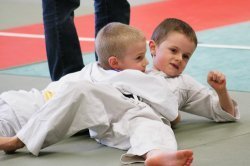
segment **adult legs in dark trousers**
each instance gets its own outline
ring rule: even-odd
[[[127,0],[96,0],[94,1],[95,13],[95,36],[96,36],[100,29],[110,22],[120,22],[125,24],[129,24],[130,20],[130,5]],[[96,61],[98,59],[97,55],[95,54]]]
[[[80,6],[80,0],[42,0],[43,9],[43,13],[44,27],[45,37],[47,56],[50,74],[52,81],[56,81],[66,74],[81,70],[84,66],[80,45],[77,33],[74,22],[74,10]],[[130,15],[130,6],[127,0],[94,0],[95,14],[95,35],[102,27],[111,22],[121,22],[129,25]]]

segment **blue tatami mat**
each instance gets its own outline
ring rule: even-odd
[[[241,91],[246,91],[250,92],[250,74],[247,72],[250,71],[250,50],[239,50],[233,49],[233,50],[217,48],[208,48],[198,47],[196,51],[190,61],[186,69],[185,73],[189,74],[204,84],[206,84],[207,74],[210,70],[217,70],[222,72],[226,75],[227,81],[227,86],[228,90]]]
[[[227,85],[229,90],[242,91],[246,91],[250,92],[250,73],[249,75],[250,67],[250,35],[249,31],[250,27],[250,22],[243,22],[245,23],[236,24],[229,26],[202,31],[197,33],[198,39],[201,46],[198,47],[190,61],[186,70],[186,72],[193,76],[201,82],[206,84],[206,77],[209,70],[218,70],[224,73],[227,77]],[[202,44],[210,44],[216,47],[202,47]],[[245,46],[245,49],[244,49],[240,46]]]
[[[47,62],[40,62],[42,63],[38,63],[24,66],[12,68],[10,69],[0,71],[0,73],[7,74],[15,75],[32,76],[45,77],[49,77],[49,71]],[[87,63],[93,62],[95,61],[95,57],[94,53],[90,53],[92,54],[86,54],[83,56],[84,64],[89,64]]]

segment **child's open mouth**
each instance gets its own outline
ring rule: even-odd
[[[175,64],[171,63],[170,63],[174,68],[178,70],[179,68],[179,66]]]

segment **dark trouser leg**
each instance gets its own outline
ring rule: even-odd
[[[74,11],[80,4],[80,0],[43,0],[43,15],[45,35],[46,47],[48,62],[51,78],[54,81],[58,80],[61,77],[69,73],[81,70],[84,66],[82,56],[80,45],[74,23]]]
[[[94,4],[95,10],[95,35],[97,35],[98,31],[107,24],[111,22],[120,22],[125,24],[129,24],[130,20],[130,5],[128,1],[126,0],[95,0]],[[96,56],[96,61],[98,58],[96,54]]]

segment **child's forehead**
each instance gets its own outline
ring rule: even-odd
[[[169,34],[168,37],[164,38],[166,39],[162,41],[158,46],[159,47],[175,47],[180,49],[184,51],[184,52],[188,52],[192,53],[196,48],[196,45],[194,41],[188,36],[183,33],[177,32],[175,33]]]
[[[159,43],[159,45],[165,41],[168,40],[172,39],[185,38],[189,40],[191,42],[195,43],[192,39],[191,37],[186,34],[182,32],[173,30],[174,31],[171,31],[164,36],[162,38]]]

